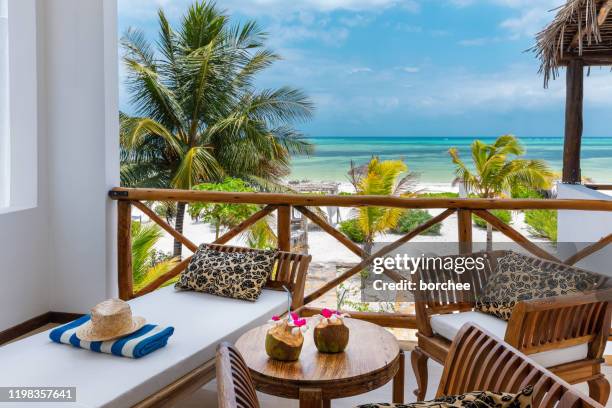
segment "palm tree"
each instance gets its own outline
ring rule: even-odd
[[[121,112],[121,176],[123,185],[135,187],[190,189],[199,183],[219,181],[228,176],[240,178],[256,185],[268,185],[276,183],[289,172],[290,157],[295,154],[309,154],[313,149],[293,127],[295,123],[312,117],[313,105],[301,91],[290,88],[256,90],[254,84],[254,76],[280,58],[264,46],[266,35],[254,21],[230,25],[230,18],[211,2],[197,1],[188,10],[177,29],[171,27],[163,11],[159,11],[159,40],[152,45],[139,30],[128,30],[122,39],[128,89],[135,112],[133,116]],[[186,203],[180,201],[177,205],[175,228],[182,233]],[[174,256],[180,256],[182,245],[175,239]]]
[[[404,196],[408,195],[408,191],[413,184],[414,175],[408,172],[408,166],[401,160],[392,160],[382,161],[375,156],[366,166],[355,166],[351,161],[351,168],[349,172],[349,178],[358,195],[373,195]],[[379,234],[391,229],[395,228],[404,210],[397,208],[373,207],[368,206],[358,208],[356,218],[365,238],[363,249],[367,257],[371,254],[375,237]]]
[[[502,198],[508,196],[512,190],[518,187],[523,187],[531,189],[544,189],[549,188],[553,174],[547,163],[542,160],[530,160],[517,158],[525,154],[525,149],[514,135],[504,135],[497,138],[493,144],[488,144],[476,139],[471,146],[473,170],[469,169],[467,165],[462,161],[456,148],[449,149],[449,153],[455,166],[456,181],[461,182],[468,192],[483,198]],[[487,249],[492,250],[492,226],[487,223]]]
[[[163,235],[161,228],[154,224],[147,225],[140,222],[132,222],[132,270],[135,289],[139,290],[158,277],[167,272],[177,264],[176,258],[172,258],[160,257],[158,253],[155,249],[155,245]]]

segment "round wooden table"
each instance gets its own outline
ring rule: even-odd
[[[265,338],[269,325],[260,326],[249,331],[240,337],[236,345],[249,367],[257,389],[268,394],[286,398],[299,399],[301,408],[330,408],[330,400],[363,394],[377,388],[393,380],[393,395],[389,398],[396,403],[403,403],[404,377],[404,356],[394,336],[382,327],[368,322],[348,318],[345,321],[350,330],[350,340],[345,352],[334,354],[319,353],[315,346],[311,329],[306,333],[300,359],[294,362],[282,362],[270,359],[265,352]],[[362,401],[365,403],[377,401]]]

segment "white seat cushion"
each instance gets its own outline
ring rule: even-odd
[[[476,311],[465,312],[432,316],[430,320],[433,332],[447,339],[452,341],[462,326],[467,323],[472,322],[487,330],[499,338],[504,339],[507,327],[507,322],[494,316]],[[546,351],[529,355],[534,360],[545,367],[550,367],[586,358],[588,354],[588,344],[582,344],[565,348]]]
[[[217,344],[224,341],[235,342],[241,334],[252,328],[265,323],[272,315],[284,312],[287,304],[287,295],[281,291],[264,290],[256,303],[193,292],[177,292],[170,286],[130,301],[133,314],[145,317],[149,323],[176,327],[166,347],[137,360],[93,352],[51,342],[46,331],[0,348],[0,359],[1,363],[0,386],[77,386],[77,404],[66,404],[70,407],[128,407],[142,400],[215,357]],[[23,408],[23,404],[18,403],[14,406]],[[62,405],[53,403],[56,408]]]

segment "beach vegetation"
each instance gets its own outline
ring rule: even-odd
[[[459,193],[451,192],[430,192],[426,193],[423,193],[417,194],[417,197],[422,198],[459,198]]]
[[[353,242],[361,244],[365,242],[365,234],[359,224],[359,220],[354,218],[340,222],[339,226],[339,230],[349,238]]]
[[[508,197],[519,185],[533,190],[550,188],[553,172],[547,163],[542,160],[532,160],[521,158],[525,153],[525,149],[518,139],[512,135],[504,135],[497,138],[495,142],[488,144],[476,139],[471,146],[471,164],[469,165],[462,160],[456,147],[448,150],[455,168],[456,182],[462,183],[468,193],[475,194],[479,197],[487,199]],[[487,249],[492,250],[492,226],[487,223]]]
[[[406,164],[401,160],[382,160],[374,156],[366,166],[357,166],[352,163],[349,173],[349,178],[358,195],[409,196],[415,177],[409,172]],[[375,238],[379,234],[395,229],[404,210],[399,208],[392,208],[365,206],[357,209],[355,218],[364,236],[363,248],[366,255],[370,255]]]
[[[404,234],[408,233],[429,220],[433,218],[427,210],[419,209],[411,209],[404,212],[401,216],[396,226],[392,231],[399,234]],[[419,235],[440,235],[442,226],[442,223],[437,223]]]
[[[218,239],[223,228],[232,228],[236,226],[253,214],[260,210],[260,206],[253,204],[215,203],[209,203],[197,202],[189,205],[189,213],[192,218],[201,220],[212,225],[215,232],[215,239]],[[231,192],[254,192],[255,189],[247,185],[243,180],[229,177],[218,183],[202,183],[193,187],[193,190],[202,191]]]
[[[537,210],[527,210],[524,212],[525,216],[525,222],[530,228],[531,233],[537,236],[546,238],[553,242],[557,243],[558,211],[556,210],[535,209]]]
[[[266,47],[267,35],[254,20],[235,22],[212,2],[197,0],[186,12],[177,27],[172,27],[163,10],[158,11],[159,40],[150,42],[141,30],[128,29],[121,40],[128,92],[133,113],[120,112],[121,178],[122,185],[132,187],[189,189],[201,183],[221,182],[225,177],[239,178],[260,186],[278,185],[290,171],[290,160],[293,155],[311,153],[313,148],[295,128],[295,124],[309,119],[313,112],[313,103],[302,91],[288,87],[273,89],[256,89],[256,76],[278,60],[279,56]],[[175,229],[182,233],[186,202],[177,202],[176,207]],[[181,256],[182,244],[175,239],[174,256]]]
[[[134,286],[135,291],[143,288],[148,284],[172,269],[179,262],[176,258],[155,249],[155,246],[162,237],[163,233],[160,227],[153,223],[145,224],[134,220],[131,225],[132,243],[132,270]]]

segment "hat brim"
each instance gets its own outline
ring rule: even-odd
[[[132,316],[132,326],[121,332],[110,334],[97,332],[92,324],[91,320],[79,327],[75,333],[79,340],[86,341],[107,341],[116,339],[133,333],[139,330],[146,324],[146,320],[142,317],[138,316]]]

